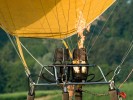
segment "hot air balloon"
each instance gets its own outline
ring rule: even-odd
[[[68,96],[67,87],[69,85],[86,84],[90,84],[92,83],[87,83],[86,80],[88,73],[88,67],[92,65],[87,65],[87,59],[86,50],[87,49],[83,48],[84,37],[82,33],[84,29],[89,28],[90,28],[90,24],[94,21],[106,11],[116,0],[0,0],[0,27],[6,32],[11,35],[15,37],[19,52],[27,75],[29,79],[30,85],[30,89],[29,94],[27,99],[30,100],[34,100],[34,86],[41,85],[56,85],[61,84],[63,87],[63,93],[64,91],[63,97],[64,95],[63,100],[67,100]],[[32,78],[30,76],[31,73],[26,63],[23,53],[21,45],[20,38],[47,38],[54,39],[63,40],[64,45],[66,46],[66,49],[56,49],[55,60],[53,65],[50,65],[54,68],[54,72],[55,82],[50,84],[47,83],[41,84],[33,82]],[[70,37],[74,35],[75,34],[76,34],[81,38],[78,44],[79,48],[74,50],[73,54],[70,52],[68,47],[64,40],[65,39]],[[71,69],[72,69],[73,75],[73,81],[69,81],[69,74]],[[69,58],[73,59],[72,64],[67,64],[66,61],[69,61]],[[57,72],[57,67],[59,67],[59,70],[60,74],[58,77]],[[57,64],[58,60],[60,63]]]

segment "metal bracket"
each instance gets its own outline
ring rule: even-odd
[[[105,81],[106,83],[107,81],[107,80],[100,66],[97,66],[101,73]]]
[[[110,90],[114,90],[115,89],[115,85],[114,81],[110,80],[109,83],[110,81],[109,88]]]

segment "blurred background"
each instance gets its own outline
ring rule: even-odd
[[[89,63],[96,64],[102,67],[104,73],[106,73],[111,70],[115,70],[116,67],[120,64],[123,57],[130,45],[133,40],[133,13],[132,9],[133,5],[133,0],[119,0],[119,2],[117,5],[115,4],[109,9],[98,19],[94,22],[92,23],[90,32],[86,31],[84,31],[84,35],[86,36],[85,47],[87,48],[88,58]],[[7,36],[7,35],[1,28],[0,30],[0,100],[25,100],[26,98],[26,92],[24,92],[28,90],[27,80],[23,66],[15,50]],[[28,49],[43,65],[52,64],[53,60],[53,56],[55,48],[60,47],[64,47],[61,41],[57,40],[47,39],[36,39],[25,38],[21,39],[22,42]],[[38,93],[37,91],[37,96],[41,99],[35,99],[38,100],[61,100],[61,91],[59,91],[60,88],[56,86],[52,87],[37,87]],[[119,86],[120,83],[123,82],[132,69],[133,67],[133,50],[132,50],[127,57],[122,65],[122,68],[120,73],[116,78],[117,85]],[[30,57],[28,53],[24,50],[24,54],[29,67],[34,77],[40,70],[42,68]],[[125,100],[131,100],[133,99],[133,95],[132,94],[133,90],[131,89],[133,85],[133,73],[124,85],[122,89],[124,91],[127,93],[127,99]],[[92,86],[86,86],[85,88],[87,87],[88,91],[90,90],[93,92],[100,93],[108,92],[108,87],[107,85],[103,86],[95,85],[97,86],[92,85]],[[75,35],[70,38],[66,39],[66,40],[69,45],[71,52],[74,48],[78,45],[74,42],[77,41],[77,36]],[[85,95],[83,100],[107,100],[108,97],[98,97],[98,98],[90,94],[89,96],[89,92],[83,94]],[[95,80],[99,79],[100,75],[99,71],[96,69],[91,68],[90,73],[97,73],[95,79]],[[107,78],[109,80],[113,74],[112,72]],[[49,78],[50,75],[46,73]],[[39,97],[45,97],[45,99]],[[10,93],[15,93],[13,94],[8,94]],[[98,35],[98,40],[97,38]],[[45,91],[48,90],[50,91]]]

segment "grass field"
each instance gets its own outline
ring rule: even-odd
[[[108,85],[88,85],[90,86],[85,86],[84,85],[83,90],[86,90],[90,92],[84,92],[83,95],[83,100],[110,100],[109,97],[110,96],[97,96],[90,94],[93,93],[108,93]],[[51,91],[53,90],[48,91],[44,90],[45,91],[36,91],[36,99],[34,100],[61,100],[62,97],[61,96],[62,92],[59,90],[55,90]],[[23,92],[19,93],[14,93],[4,94],[0,94],[0,100],[26,100],[26,98],[27,92]],[[121,89],[121,91],[123,91],[127,94],[127,98],[124,100],[133,100],[133,83],[126,83],[126,85],[125,83]]]
[[[27,92],[20,92],[16,93],[10,93],[4,94],[0,94],[0,100],[26,100],[27,96]],[[49,96],[50,95],[55,95],[60,93],[60,91],[59,90],[56,90],[52,91],[36,91],[35,95],[36,93],[36,98]]]

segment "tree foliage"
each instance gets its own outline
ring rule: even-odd
[[[111,69],[115,70],[114,69],[121,63],[123,57],[128,49],[133,38],[133,13],[132,8],[133,4],[132,0],[118,0],[119,2],[110,17],[110,15],[110,14],[115,6],[115,5],[111,8],[102,16],[102,20],[95,21],[97,22],[91,26],[91,31],[88,33],[86,30],[84,33],[86,36],[85,46],[87,49],[89,63],[93,63],[102,66],[102,67],[105,73]],[[27,85],[27,81],[22,63],[13,47],[11,43],[8,39],[6,35],[3,30],[0,30],[0,93],[6,92],[10,92],[26,90]],[[53,56],[55,48],[60,47],[64,47],[61,42],[62,41],[55,40],[49,39],[51,40],[43,39],[31,39],[25,38],[27,39],[21,39],[22,42],[29,51],[35,56],[38,61],[45,65],[47,64],[51,64],[53,60]],[[132,68],[133,64],[132,59],[133,61],[133,52],[131,51],[122,66],[121,74],[117,77],[117,81],[123,81]],[[39,72],[41,68],[39,64],[23,49],[25,57],[32,74],[35,74]],[[77,47],[76,41],[77,43],[78,39],[76,35],[75,34],[73,37],[66,39],[66,40],[70,47],[71,51],[73,51],[73,48]],[[92,72],[90,68],[90,73],[99,73],[98,70],[92,69]],[[129,81],[133,80],[133,78],[131,79],[130,77]],[[100,74],[96,74],[97,77]],[[51,76],[47,74],[48,77]],[[109,16],[109,20],[107,20]],[[95,43],[96,38],[97,40]],[[98,39],[97,38],[98,35]]]

